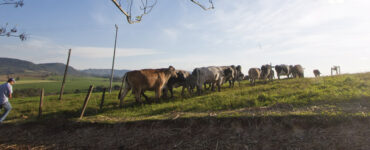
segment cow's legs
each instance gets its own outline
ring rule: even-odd
[[[185,86],[182,86],[181,96],[183,97],[184,95]]]
[[[120,96],[121,94],[120,99],[120,107],[124,106],[123,105],[123,101],[128,92],[129,92],[130,88],[124,88],[123,91],[122,95],[121,93]]]
[[[168,96],[168,90],[170,89],[166,88],[163,88],[163,98],[167,98]]]
[[[141,91],[141,95],[144,97],[147,102],[149,102],[149,100],[148,96],[145,95],[144,91]]]
[[[160,100],[161,92],[161,88],[160,87],[156,89],[155,92],[155,97],[158,102]]]
[[[214,83],[211,83],[211,91],[212,91],[216,90],[213,88],[215,88]]]
[[[173,88],[170,88],[169,90],[171,94],[171,97],[169,98],[173,98]]]
[[[251,83],[254,87],[255,85],[255,81],[256,83],[255,79],[251,79]]]
[[[198,95],[201,95],[202,85],[197,85],[197,91]]]
[[[221,92],[221,83],[217,83],[218,88],[218,92]]]
[[[141,99],[142,90],[141,89],[137,89],[137,91],[136,89],[134,93],[135,95],[136,101],[137,103],[141,103],[142,102]]]

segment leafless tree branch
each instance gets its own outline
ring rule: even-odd
[[[200,7],[204,10],[206,11],[212,9],[214,9],[214,5],[212,0],[209,0],[209,3],[212,5],[209,7],[208,8],[197,1],[195,0],[189,0],[194,3]]]
[[[29,36],[24,33],[18,34],[18,30],[17,30],[16,26],[11,29],[8,29],[8,23],[6,23],[5,27],[0,27],[0,36],[11,37],[17,37],[21,39],[21,41],[27,40],[28,37]],[[23,0],[2,0],[2,2],[0,2],[0,5],[15,5],[16,9],[18,7],[22,7],[24,4]]]
[[[0,5],[15,5],[15,7],[22,7],[24,4],[23,0],[16,0],[18,1],[12,0],[2,0],[4,1],[0,3]]]
[[[10,29],[7,29],[8,24],[7,23],[5,27],[1,27],[0,30],[0,36],[13,37],[17,37],[21,39],[22,41],[27,40],[28,36],[25,33],[17,34],[18,30],[17,31],[16,27],[13,27],[13,28],[9,30]]]
[[[132,24],[141,22],[143,16],[149,14],[155,6],[157,4],[157,0],[152,0],[154,2],[150,3],[149,1],[151,0],[139,0],[141,1],[140,11],[141,9],[141,14],[134,17],[132,15],[133,4],[135,0],[127,0],[129,1],[125,4],[129,6],[128,7],[125,11],[125,9],[123,9],[123,5],[121,5],[121,0],[112,0],[112,1],[121,12],[125,15],[127,20],[129,24]],[[207,7],[203,5],[199,2],[195,0],[189,0],[194,3],[200,7],[204,10],[207,10],[214,9],[213,0],[208,0],[211,5],[211,6],[207,8]]]
[[[148,2],[150,0],[141,0],[141,3],[140,10],[143,12],[139,15],[135,16],[135,18],[133,18],[132,13],[133,6],[134,4],[133,0],[130,0],[128,3],[128,10],[126,11],[123,9],[121,3],[120,3],[116,0],[112,0],[112,1],[117,7],[126,17],[127,20],[129,24],[132,24],[141,22],[143,16],[151,12],[151,11],[157,3],[157,0],[153,0],[154,2],[152,4]]]

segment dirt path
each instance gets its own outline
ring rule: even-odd
[[[0,126],[0,149],[111,149],[370,149],[370,118],[363,118],[332,119],[323,117],[313,116],[297,117],[299,116],[289,116],[285,117],[264,117],[242,118],[197,118],[157,121],[144,121],[127,123],[115,124],[81,123],[65,121],[52,121],[40,123],[30,123],[18,125],[4,125]]]

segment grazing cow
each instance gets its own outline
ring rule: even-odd
[[[218,87],[218,90],[220,93],[221,89],[221,85],[224,83],[225,79],[229,79],[232,74],[232,70],[229,68],[223,69],[225,68],[212,66],[210,67],[195,68],[191,74],[197,78],[196,86],[198,95],[200,95],[202,90],[202,86],[206,83],[210,83],[212,84],[212,91],[214,91],[214,86],[213,86],[215,83]]]
[[[224,70],[229,69],[231,70],[231,76],[227,77],[224,79],[224,83],[227,82],[229,82],[229,87],[234,87],[235,82],[236,80],[239,84],[240,86],[240,80],[238,80],[239,74],[243,73],[241,72],[241,68],[242,69],[240,65],[236,66],[232,65],[230,66],[222,66],[220,67]]]
[[[229,87],[233,87],[234,85],[235,80],[237,76],[237,71],[235,66],[233,65],[229,66],[221,66],[219,67],[223,70],[227,70],[231,71],[231,75],[227,77],[224,78],[223,83],[229,82]]]
[[[187,89],[190,95],[192,95],[194,87],[195,88],[197,84],[197,77],[192,74],[190,74],[188,78],[186,78],[185,88]]]
[[[243,79],[244,75],[242,72],[242,70],[241,65],[239,65],[235,67],[236,71],[235,78],[237,78],[233,81],[233,85],[234,87],[234,82],[237,81],[239,85],[240,88],[240,83]]]
[[[167,83],[171,76],[172,77],[177,77],[177,75],[174,67],[170,66],[168,67],[170,68],[156,69],[147,69],[131,71],[126,73],[123,77],[122,84],[119,97],[120,97],[120,106],[124,105],[123,104],[123,101],[128,92],[132,89],[132,93],[135,94],[136,102],[141,102],[141,94],[142,96],[143,94],[145,98],[144,92],[147,90],[155,91],[155,96],[158,101],[160,97],[162,89]]]
[[[302,66],[300,65],[295,65],[292,70],[293,77],[295,78],[299,77],[297,78],[304,78],[304,70]]]
[[[256,80],[259,79],[260,79],[261,74],[261,70],[258,68],[250,68],[248,72],[249,78],[252,85],[255,85]]]
[[[273,73],[272,66],[267,64],[265,66],[264,64],[261,68],[261,79],[265,80],[265,83],[268,78],[271,82],[273,78],[272,71]]]
[[[331,76],[333,76],[334,71],[336,74],[337,75],[341,74],[341,70],[340,66],[333,66],[331,69]]]
[[[320,72],[318,69],[314,69],[316,70],[313,70],[313,72],[315,76],[316,77],[320,77],[321,73]]]
[[[184,90],[186,86],[186,81],[187,79],[190,75],[190,73],[186,71],[182,70],[176,70],[177,77],[171,77],[168,81],[165,87],[164,89],[163,87],[163,93],[164,97],[167,97],[167,93],[168,91],[169,90],[171,94],[171,98],[173,98],[173,88],[177,88],[181,86],[182,86],[182,90],[181,94],[183,97],[184,93]]]
[[[273,81],[274,77],[275,79],[275,74],[274,70],[271,70],[270,75],[269,73],[268,79],[271,81]]]
[[[275,70],[277,74],[278,79],[280,80],[280,76],[285,75],[286,75],[288,79],[289,77],[292,73],[291,71],[291,67],[287,65],[281,64],[283,65],[277,65],[275,66]]]

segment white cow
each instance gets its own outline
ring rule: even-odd
[[[202,86],[206,83],[210,83],[212,84],[212,91],[214,91],[214,87],[213,85],[217,85],[218,89],[218,91],[221,91],[221,86],[226,80],[224,79],[230,78],[231,75],[232,77],[232,70],[228,68],[219,67],[213,66],[209,66],[211,67],[207,67],[195,68],[192,73],[192,74],[196,79],[197,83],[196,81],[197,92],[199,96],[200,95],[202,90]]]

